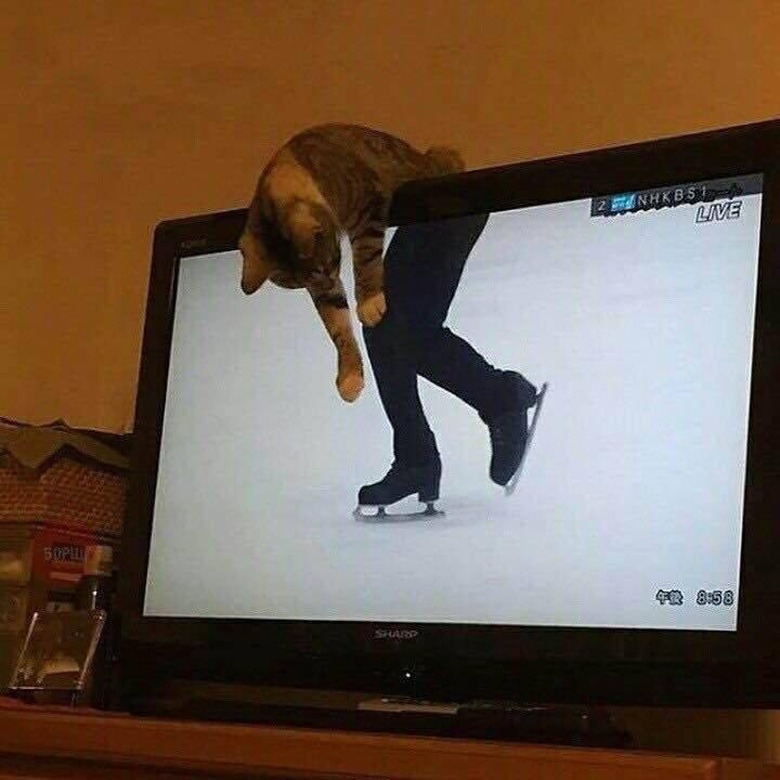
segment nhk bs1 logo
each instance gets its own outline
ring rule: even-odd
[[[742,213],[743,205],[742,196],[761,192],[761,177],[743,177],[737,180],[720,179],[711,181],[650,189],[596,197],[591,200],[591,217],[601,216],[610,217],[654,211],[683,206],[696,206],[695,223],[708,223],[739,219]]]
[[[706,184],[691,184],[686,185],[658,188],[649,190],[630,192],[607,196],[600,196],[592,199],[591,206],[591,216],[615,216],[631,213],[646,212],[700,202],[707,198],[707,189]]]

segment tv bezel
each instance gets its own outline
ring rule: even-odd
[[[780,569],[774,559],[780,547],[780,460],[776,398],[780,393],[780,120],[479,170],[403,185],[394,196],[390,225],[574,200],[670,185],[758,173],[764,174],[738,621],[737,632],[359,622],[146,617],[142,614],[179,264],[189,256],[234,251],[247,214],[240,209],[161,222],[155,230],[137,398],[131,477],[123,546],[120,593],[123,627],[123,659],[129,669],[140,664],[146,675],[367,690],[408,691],[425,696],[512,697],[529,693],[534,700],[560,700],[572,696],[579,702],[776,706],[780,699],[780,678],[777,674],[780,643]]]

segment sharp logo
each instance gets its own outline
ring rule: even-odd
[[[413,629],[389,628],[377,628],[374,632],[374,638],[378,640],[403,641],[413,640],[420,636],[419,630]]]
[[[182,241],[180,245],[182,249],[202,248],[206,246],[209,240],[205,237],[190,239]]]

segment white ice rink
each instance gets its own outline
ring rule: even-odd
[[[249,298],[239,291],[239,253],[188,259],[182,262],[145,608],[148,615],[213,616],[580,626],[735,628],[737,607],[696,606],[697,589],[738,589],[747,418],[761,195],[745,196],[741,219],[696,225],[694,205],[608,218],[591,218],[589,200],[492,215],[469,260],[447,324],[499,367],[521,370],[533,383],[551,383],[525,472],[510,499],[487,478],[489,447],[486,428],[466,405],[421,380],[422,397],[443,458],[442,518],[412,523],[366,523],[352,518],[358,487],[381,478],[391,463],[391,437],[366,360],[367,389],[355,404],[343,404],[334,390],[335,354],[306,293],[266,286]],[[654,597],[659,589],[679,589],[686,595],[683,607],[662,606]]]

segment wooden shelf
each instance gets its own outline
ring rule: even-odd
[[[535,746],[495,742],[402,736],[150,719],[94,712],[15,705],[0,708],[0,780],[30,778],[135,778],[152,776],[158,780],[186,777],[383,778],[387,780],[485,780],[511,778],[553,780],[780,780],[780,767],[742,760],[623,751]]]

